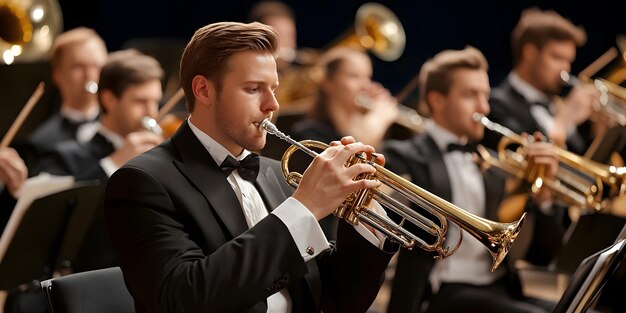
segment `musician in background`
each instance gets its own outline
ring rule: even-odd
[[[585,31],[553,11],[542,11],[533,8],[523,11],[519,21],[512,33],[512,50],[514,67],[508,76],[492,93],[490,101],[492,109],[490,119],[511,129],[516,133],[540,131],[552,141],[578,154],[584,154],[592,139],[590,124],[585,122],[589,119],[594,102],[599,99],[599,92],[591,83],[573,88],[559,106],[554,100],[562,90],[564,83],[560,76],[562,71],[570,72],[572,63],[575,59],[577,47],[584,45],[586,41]],[[495,147],[499,138],[489,134],[485,141],[488,146]]]
[[[162,142],[162,137],[144,128],[141,121],[144,117],[155,118],[158,112],[158,104],[162,97],[161,82],[163,71],[157,60],[134,50],[122,50],[110,54],[109,59],[102,69],[98,94],[102,115],[99,122],[89,125],[81,126],[80,131],[92,139],[83,144],[72,141],[67,141],[57,144],[53,152],[37,164],[35,172],[46,172],[58,175],[72,175],[78,180],[98,179],[103,185],[112,173],[133,157],[153,147]]]
[[[413,183],[473,214],[497,221],[497,211],[504,192],[504,177],[495,172],[481,172],[472,155],[474,145],[482,139],[485,130],[481,123],[472,119],[475,112],[487,115],[490,109],[488,101],[490,92],[486,59],[480,51],[471,46],[461,50],[447,50],[439,53],[424,64],[420,72],[420,97],[422,105],[427,106],[433,121],[427,125],[426,132],[404,141],[388,141],[384,150],[387,160],[387,167],[397,174],[409,176]],[[424,301],[428,302],[428,312],[546,312],[541,308],[522,296],[518,280],[512,269],[512,262],[505,262],[492,273],[490,269],[492,262],[490,254],[479,241],[466,233],[461,245],[454,255],[436,262],[433,254],[420,249],[402,250],[399,254],[388,312],[420,312]],[[553,177],[559,164],[549,144],[537,142],[527,146],[527,158],[546,167],[546,179]],[[542,213],[551,209],[551,192],[544,188],[529,202],[530,217],[552,220],[552,215]],[[459,232],[451,226],[446,239],[449,246],[454,246],[459,240]],[[413,224],[404,223],[410,232],[426,235],[420,238],[433,238]],[[540,235],[544,244],[558,244],[559,238],[553,239]],[[526,237],[525,231],[533,231],[527,227],[519,234]],[[413,207],[417,212],[424,213],[420,207]],[[554,247],[546,247],[549,252],[554,253]]]
[[[102,112],[99,123],[83,126],[90,128],[83,131],[93,138],[84,144],[73,141],[67,141],[57,144],[53,152],[43,158],[36,167],[35,172],[46,172],[58,175],[70,175],[75,177],[77,181],[86,180],[98,180],[104,189],[109,176],[130,159],[162,142],[162,137],[145,129],[142,125],[142,118],[147,117],[155,118],[162,95],[161,82],[163,71],[157,60],[134,50],[122,50],[110,54],[108,60],[99,77],[100,84],[98,93]],[[84,271],[108,267],[117,265],[106,232],[102,210],[98,209],[96,214],[76,262],[73,266],[74,271]]]
[[[369,56],[364,52],[348,48],[335,48],[322,56],[321,65],[325,72],[324,79],[320,82],[317,97],[306,119],[296,122],[291,129],[291,136],[297,140],[315,140],[327,143],[347,135],[351,135],[357,140],[376,147],[380,146],[387,130],[394,122],[398,113],[397,102],[380,84],[372,82],[372,65]],[[320,222],[326,235],[330,239],[336,238],[336,231],[338,220],[335,216],[330,216]],[[305,169],[310,159],[294,159],[294,168],[301,170]],[[357,104],[357,98],[368,103]]]
[[[87,136],[78,134],[78,129],[81,124],[95,122],[100,112],[97,97],[94,90],[88,92],[87,87],[88,82],[98,83],[101,67],[106,63],[107,51],[104,41],[94,30],[81,27],[66,32],[58,36],[53,43],[51,61],[53,81],[60,91],[61,97],[61,107],[59,113],[54,115],[36,129],[28,140],[29,148],[35,149],[35,160],[40,155],[53,149],[57,143],[68,140],[86,142],[91,138]],[[97,88],[97,84],[90,87]]]
[[[324,71],[324,77],[319,86],[317,97],[307,119],[294,125],[291,132],[294,138],[318,140],[327,143],[347,135],[353,136],[358,140],[375,147],[379,147],[389,126],[393,124],[398,114],[397,102],[384,87],[372,81],[373,70],[370,58],[366,53],[354,49],[341,47],[330,50],[322,56],[321,65]]]
[[[297,59],[297,35],[295,17],[294,12],[285,3],[278,1],[261,1],[252,7],[249,14],[248,22],[252,22],[256,21],[271,26],[277,32],[279,39],[279,46],[276,57],[277,68],[279,75],[292,65],[291,64]]]
[[[0,233],[1,235],[16,203],[16,200],[19,196],[22,187],[28,175],[28,170],[24,162],[13,148],[1,148],[0,151]]]

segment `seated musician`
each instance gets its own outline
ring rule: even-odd
[[[324,78],[319,85],[317,97],[306,119],[296,122],[291,129],[291,136],[297,140],[316,140],[325,143],[337,140],[343,136],[350,135],[365,143],[376,147],[381,144],[387,130],[395,120],[398,113],[397,103],[385,88],[371,80],[372,74],[372,65],[369,56],[363,52],[347,48],[337,48],[326,53],[323,57]],[[337,218],[332,215],[320,222],[325,233],[330,240],[336,238]],[[295,168],[305,169],[310,159],[306,159],[301,162],[294,162]],[[361,96],[366,96],[367,102],[363,104],[371,107],[358,106],[355,100]]]
[[[483,173],[473,159],[472,150],[483,137],[485,130],[481,123],[472,119],[475,112],[487,115],[490,109],[488,101],[490,92],[486,59],[480,51],[471,46],[461,50],[446,50],[436,55],[422,66],[420,74],[420,101],[426,106],[432,118],[425,132],[405,141],[389,141],[384,150],[389,168],[396,173],[408,175],[414,183],[471,213],[493,220],[497,219],[497,211],[504,193],[504,177],[498,173],[490,171]],[[462,245],[452,256],[436,262],[431,254],[418,249],[401,251],[398,259],[388,312],[419,312],[428,303],[427,312],[546,312],[548,308],[543,308],[522,296],[521,289],[507,257],[499,268],[491,272],[491,258],[480,242],[473,237],[465,234]],[[540,141],[527,146],[526,157],[546,167],[546,177],[553,177],[558,165],[557,160],[549,145]],[[526,218],[540,218],[552,221],[552,216],[543,213],[541,209],[550,210],[551,192],[543,188],[534,197],[527,208],[532,214]],[[453,247],[459,239],[459,234],[453,226],[448,232],[447,243]],[[558,243],[560,238],[557,233],[555,242],[546,237],[540,237],[545,245]],[[533,229],[523,228],[519,236],[524,235]],[[544,248],[554,253],[554,246]],[[414,225],[412,231],[421,233]],[[416,211],[423,212],[420,208],[415,207]]]
[[[572,64],[576,56],[576,49],[587,41],[585,31],[553,11],[541,11],[537,9],[527,9],[522,14],[518,23],[511,36],[514,67],[506,79],[492,91],[490,102],[492,109],[488,118],[511,129],[517,133],[532,133],[540,131],[553,142],[560,145],[566,145],[568,149],[580,155],[584,154],[591,142],[593,136],[590,123],[586,122],[591,115],[594,102],[598,101],[600,94],[593,84],[584,84],[573,88],[561,103],[554,100],[562,91],[565,84],[561,77],[561,71],[570,72]],[[494,148],[499,137],[488,133],[484,143]]]

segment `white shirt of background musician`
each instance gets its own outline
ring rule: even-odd
[[[448,174],[452,195],[452,203],[466,211],[482,217],[486,216],[485,205],[485,189],[483,175],[473,160],[471,153],[459,151],[446,152],[449,143],[464,144],[468,143],[466,138],[461,139],[434,122],[427,125],[427,131],[441,152],[447,171],[441,175]],[[464,231],[462,244],[452,256],[436,262],[429,278],[434,292],[438,290],[441,283],[465,283],[479,285],[491,284],[503,275],[502,271],[491,272],[491,258],[487,250],[482,243]],[[459,240],[458,228],[453,225],[449,225],[446,243],[453,247]]]
[[[550,100],[549,96],[534,87],[527,82],[520,78],[518,74],[514,72],[510,72],[507,79],[512,87],[514,89],[525,98],[526,101],[532,104],[530,108],[531,115],[533,116],[544,132],[550,133],[555,126],[553,114],[554,114],[554,105]],[[547,108],[537,103],[548,103],[548,108]]]
[[[115,150],[116,150],[122,146],[124,141],[124,138],[118,134],[110,130],[98,122],[96,123],[97,129],[96,133],[98,133],[102,136],[112,144]],[[99,161],[100,165],[109,178],[113,173],[119,169],[119,167],[111,158],[107,156]]]
[[[66,118],[74,123],[82,123],[78,128],[75,135],[79,143],[83,144],[91,140],[97,131],[93,131],[94,125],[98,123],[96,120],[100,112],[99,106],[94,107],[86,112],[81,111],[65,106],[61,106],[60,113],[59,113],[62,117]]]

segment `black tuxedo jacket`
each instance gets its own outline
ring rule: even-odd
[[[227,181],[227,175],[222,171],[192,132],[187,123],[186,122],[170,140],[129,162],[110,178],[105,194],[105,211],[110,235],[119,259],[127,286],[134,298],[137,312],[267,312],[266,298],[287,286],[293,303],[293,312],[365,312],[375,297],[391,254],[383,252],[364,239],[350,226],[343,222],[339,226],[338,240],[331,250],[324,251],[313,260],[305,263],[286,226],[275,216],[270,214],[249,230],[237,197]],[[274,209],[292,193],[292,188],[279,176],[281,172],[278,162],[261,157],[261,166],[256,185],[269,210]]]
[[[69,175],[74,176],[77,181],[86,180],[97,180],[103,185],[107,182],[108,177],[100,165],[99,161],[114,152],[115,149],[111,142],[97,132],[89,142],[82,144],[72,140],[57,143],[52,150],[43,155],[32,171],[35,175],[42,172],[46,172],[56,175]]]
[[[493,89],[491,94],[490,103],[491,110],[488,117],[493,121],[509,128],[517,134],[524,132],[531,134],[537,131],[539,131],[545,134],[546,132],[538,123],[532,115],[530,109],[533,104],[528,102],[523,96],[512,87],[506,78],[498,87]],[[566,143],[569,150],[581,155],[585,153],[592,140],[591,135],[590,123],[587,122],[580,125],[575,132],[568,137]],[[487,147],[496,148],[500,136],[486,129],[485,137],[483,142]]]

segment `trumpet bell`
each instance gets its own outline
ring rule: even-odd
[[[461,243],[463,230],[478,240],[487,247],[493,259],[492,271],[499,266],[507,254],[521,229],[525,216],[516,221],[509,223],[499,223],[471,214],[417,186],[398,175],[360,155],[353,155],[347,162],[346,167],[358,163],[367,163],[376,169],[375,173],[362,174],[354,179],[376,179],[411,202],[427,211],[432,217],[426,217],[381,191],[379,188],[358,190],[352,194],[334,211],[334,215],[354,225],[361,223],[370,225],[392,240],[409,249],[416,247],[435,253],[435,258],[444,258],[454,253]],[[282,157],[281,164],[283,175],[290,185],[297,187],[302,177],[300,173],[290,171],[289,164],[292,154],[299,149],[314,158],[318,154],[309,148],[327,149],[328,145],[317,141],[306,140],[298,142],[278,130],[269,120],[265,119],[259,127],[291,144]],[[407,222],[411,223],[433,237],[431,238],[422,238],[408,231],[399,224],[369,208],[371,200],[377,200],[381,205],[397,214]],[[447,232],[447,221],[451,221],[458,226],[461,232],[459,242],[452,249],[444,246]]]

